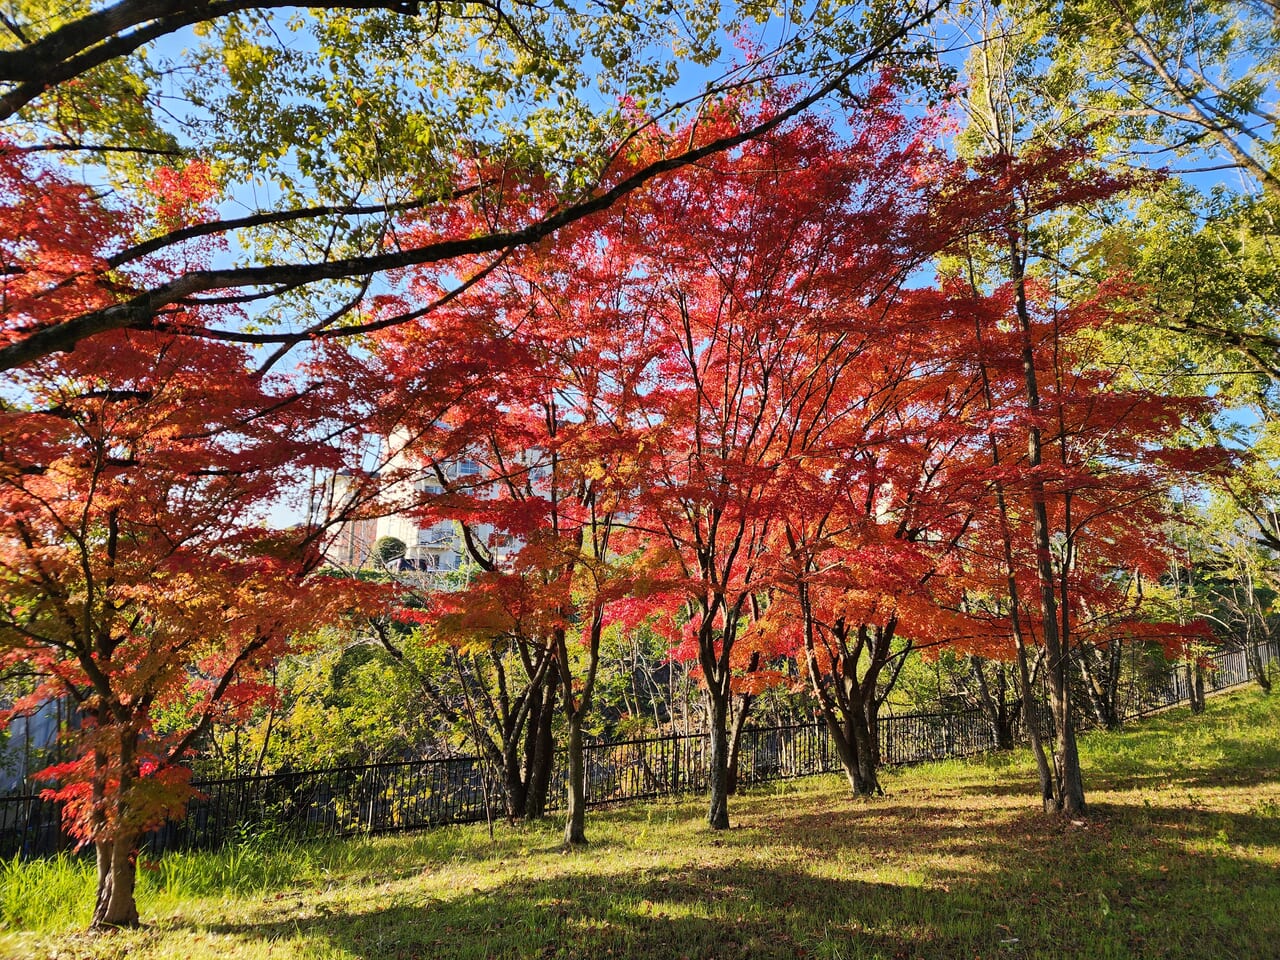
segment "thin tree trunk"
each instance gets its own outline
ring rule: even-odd
[[[737,790],[738,782],[741,739],[746,722],[749,717],[754,698],[751,694],[743,694],[740,699],[738,709],[734,715],[729,740],[728,771],[727,793],[733,796]],[[751,670],[757,669],[753,662]]]
[[[1008,751],[1013,749],[1015,744],[1014,733],[1015,711],[1011,711],[1007,701],[1001,700],[998,706],[997,728],[996,735],[996,749],[1000,751]]]
[[[527,694],[529,707],[520,752],[519,774],[524,783],[524,803],[523,816],[528,819],[539,819],[542,815],[542,811],[537,802],[536,793],[533,788],[537,777],[538,755],[538,747],[543,716],[547,681],[545,677],[536,688],[530,688]]]
[[[526,749],[527,777],[527,791],[525,817],[530,818],[542,818],[546,812],[555,758],[554,729],[555,708],[559,686],[554,675],[549,671],[543,683],[537,717],[530,716],[530,739]]]
[[[851,710],[851,722],[848,726],[855,754],[856,772],[854,787],[856,795],[863,797],[882,795],[883,791],[878,781],[878,751],[873,732],[866,713],[861,709]]]
[[[708,824],[713,830],[729,829],[728,800],[729,793],[728,762],[728,738],[727,722],[728,692],[716,689],[718,684],[708,682],[708,690],[710,755],[708,772],[709,794]]]
[[[855,666],[851,670],[848,665],[857,658],[844,647],[844,628],[842,623],[838,635],[842,653],[831,665],[831,690],[822,682],[823,673],[817,651],[817,638],[807,582],[801,578],[797,586],[802,618],[806,662],[811,688],[818,702],[821,715],[827,726],[852,793],[856,797],[870,796],[880,789],[875,777],[875,763],[879,751],[869,751],[869,737],[865,729],[861,729],[866,720],[866,714],[862,707]]]
[[[997,689],[996,732],[996,745],[998,750],[1012,750],[1014,746],[1014,724],[1017,711],[1011,710],[1008,695],[1009,678],[1007,666],[1004,662],[1000,662],[997,669],[998,685]]]
[[[110,762],[103,752],[94,750],[93,805],[92,824],[94,836],[103,838],[94,840],[97,871],[97,890],[91,929],[103,929],[138,926],[139,918],[135,899],[137,834],[110,829],[106,810],[109,798],[109,780],[112,774]],[[123,729],[120,733],[120,752],[114,790],[116,804],[124,803],[135,775],[136,733]]]
[[[520,757],[520,740],[513,737],[508,739],[503,752],[503,769],[507,811],[508,818],[512,820],[524,818],[527,807],[527,783],[522,776]]]
[[[728,738],[728,755],[726,777],[726,791],[729,796],[737,795],[739,772],[738,768],[740,740],[742,729],[742,723],[739,719],[739,715],[735,715],[734,719],[730,727]]]
[[[97,867],[97,895],[91,926],[94,930],[139,926],[139,916],[135,900],[137,839],[135,835],[123,834],[113,840],[95,843]]]
[[[990,729],[997,750],[1008,750],[1013,748],[1012,720],[1006,700],[1007,688],[1005,665],[1001,662],[995,662],[998,690],[994,694],[986,674],[985,664],[990,661],[975,655],[970,658],[970,670],[977,686],[977,700]]]
[[[1016,658],[1019,670],[1020,690],[1024,716],[1029,740],[1037,767],[1042,805],[1046,813],[1057,810],[1054,792],[1054,780],[1039,728],[1039,716],[1036,706],[1032,682],[1027,660],[1027,649],[1015,622],[1015,634]]]
[[[864,726],[865,718],[861,713],[842,704],[837,708],[829,692],[823,689],[815,671],[811,665],[811,683],[819,702],[819,711],[828,730],[852,793],[856,797],[867,797],[881,793],[877,775],[878,758],[875,751],[870,750],[871,736]]]
[[[852,794],[856,796],[861,795],[861,784],[857,757],[851,733],[831,709],[821,707],[820,712],[831,736]]]
[[[1063,815],[1076,816],[1084,814],[1085,801],[1069,693],[1068,673],[1070,657],[1065,643],[1066,635],[1058,620],[1060,609],[1056,592],[1046,487],[1039,472],[1043,463],[1041,431],[1035,420],[1041,410],[1031,330],[1032,325],[1026,292],[1024,263],[1017,239],[1010,239],[1011,273],[1015,282],[1015,305],[1022,337],[1022,369],[1028,412],[1032,418],[1027,433],[1027,463],[1030,476],[1028,487],[1030,493],[1043,640],[1047,652],[1051,707],[1055,726],[1054,770],[1057,808]]]
[[[1037,768],[1042,804],[1046,812],[1056,810],[1055,785],[1038,726],[1039,717],[1036,708],[1030,672],[1027,661],[1027,649],[1022,620],[1020,592],[1016,580],[1009,513],[1003,482],[997,478],[994,484],[994,489],[1000,526],[1013,638],[1015,642],[1023,714]],[[990,411],[993,405],[989,376],[983,350],[981,321],[976,320],[975,324],[980,356],[979,366],[985,406]],[[995,433],[989,433],[988,438],[993,465],[999,467],[1002,463]],[[1019,264],[1016,245],[1012,245],[1013,265]],[[1034,386],[1034,365],[1031,369],[1031,382]],[[1024,363],[1028,357],[1024,338]]]
[[[1067,705],[1055,704],[1055,716],[1061,718],[1061,726],[1057,733],[1055,748],[1055,771],[1059,787],[1060,811],[1067,816],[1077,816],[1085,813],[1085,801],[1074,722]]]
[[[568,766],[568,806],[564,839],[566,845],[584,845],[588,842],[585,833],[586,795],[586,772],[582,728],[591,706],[595,681],[600,661],[599,653],[603,626],[603,603],[596,603],[587,632],[588,666],[579,690],[575,691],[572,673],[569,668],[569,654],[564,629],[559,629],[556,634],[556,655],[564,691],[562,700],[568,728],[567,758]]]
[[[1272,686],[1266,667],[1263,663],[1261,655],[1261,646],[1256,643],[1251,643],[1246,650],[1246,654],[1250,667],[1251,672],[1255,680],[1264,694],[1270,694]]]
[[[838,706],[824,690],[818,690],[821,713],[827,725],[853,795],[864,798],[884,793],[878,782],[878,752],[875,748],[875,736],[868,727],[866,713],[857,701],[856,683],[836,678],[837,683],[846,682],[846,690]],[[815,676],[813,686],[817,689],[819,682]],[[850,687],[854,692],[850,698]]]
[[[1111,692],[1110,676],[1099,677],[1099,665],[1093,660],[1093,651],[1082,646],[1079,650],[1078,662],[1090,707],[1098,723],[1107,730],[1118,730],[1121,725]]]
[[[584,845],[588,842],[585,834],[586,788],[585,760],[582,735],[582,712],[575,711],[568,716],[567,764],[568,768],[568,808],[564,839],[565,845]]]
[[[880,746],[879,727],[879,710],[883,696],[888,696],[887,691],[882,695],[878,693],[873,685],[870,696],[865,702],[864,709],[866,720],[866,735],[869,748],[869,756],[876,772],[880,768],[882,759]],[[884,793],[879,787],[877,775],[876,789],[878,794]]]
[[[1193,656],[1191,662],[1187,664],[1188,695],[1190,708],[1193,714],[1200,714],[1204,712],[1206,706],[1204,684],[1204,674],[1198,657]]]
[[[1124,645],[1119,641],[1112,641],[1108,663],[1107,685],[1105,691],[1109,709],[1116,722],[1117,728],[1123,724],[1125,719],[1120,703],[1120,692]]]

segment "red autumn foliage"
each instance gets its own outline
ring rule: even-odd
[[[319,530],[271,531],[265,525],[267,512],[282,490],[295,486],[312,468],[337,466],[332,453],[310,435],[326,398],[296,389],[287,379],[255,376],[248,353],[236,345],[158,332],[118,331],[84,340],[74,350],[29,364],[13,376],[0,421],[0,668],[22,663],[39,685],[15,710],[30,710],[48,698],[67,698],[80,718],[71,746],[75,758],[38,774],[56,784],[46,795],[63,802],[67,826],[82,843],[96,846],[99,864],[98,926],[135,923],[132,858],[142,833],[181,811],[191,792],[183,762],[211,720],[260,700],[270,690],[258,677],[302,633],[341,614],[352,601],[347,583],[309,576],[320,565]],[[3,328],[13,333],[53,312],[74,312],[111,303],[128,289],[129,275],[109,268],[110,258],[142,214],[109,209],[79,187],[40,170],[10,148],[0,151],[0,237],[5,265]],[[200,213],[205,172],[162,176],[164,216],[180,218]],[[191,314],[174,310],[170,322],[184,326]]]
[[[1000,555],[991,550],[994,487],[1019,497],[1032,474],[1074,512],[1070,537],[1086,548],[1066,568],[1078,624],[1151,635],[1116,598],[1114,570],[1154,566],[1132,557],[1157,554],[1157,498],[1171,458],[1155,441],[1196,409],[1116,388],[1082,350],[1124,291],[1114,284],[1078,304],[1044,304],[1033,350],[1044,365],[1045,401],[1033,415],[1021,400],[1019,340],[1007,287],[976,293],[952,281],[920,288],[916,271],[961,241],[1018,229],[1006,201],[1011,190],[1027,197],[1023,217],[1106,196],[1123,185],[1087,170],[1077,149],[1049,150],[1014,161],[1002,157],[971,171],[932,148],[933,121],[915,125],[897,113],[887,83],[872,91],[843,134],[818,124],[790,124],[701,168],[683,170],[538,247],[470,267],[474,285],[455,291],[456,277],[407,276],[407,288],[419,302],[448,301],[426,321],[378,337],[376,380],[384,385],[383,432],[407,435],[421,471],[467,456],[482,465],[482,478],[416,502],[418,515],[496,531],[520,548],[496,564],[473,535],[470,550],[485,568],[446,625],[461,636],[563,637],[573,624],[648,620],[670,643],[675,657],[695,662],[710,695],[715,770],[727,764],[726,719],[732,693],[753,694],[786,676],[775,664],[799,657],[834,723],[861,712],[865,751],[874,749],[875,708],[907,648],[951,643],[992,655],[1009,654],[1009,620],[981,607],[999,585]],[[610,571],[608,590],[579,591],[586,512],[606,499],[613,556],[593,572],[627,557],[627,572]],[[546,205],[545,183],[506,176],[473,213],[487,228]],[[681,136],[719,137],[780,107],[766,103],[724,103]],[[1033,421],[1059,440],[1060,462],[1028,471],[1018,438]],[[640,139],[618,170],[663,148]],[[465,231],[461,222],[423,220],[420,231]],[[1014,508],[1015,540],[1026,542],[1026,509]],[[723,804],[713,789],[712,822],[725,823]],[[1013,575],[1030,587],[1037,570],[1024,564]],[[386,304],[403,314],[408,297]]]

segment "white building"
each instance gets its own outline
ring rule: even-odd
[[[493,495],[485,481],[486,470],[479,462],[465,457],[443,463],[444,484],[432,468],[413,463],[401,453],[405,440],[393,436],[387,443],[389,450],[381,476],[393,478],[378,492],[375,504],[376,517],[343,523],[327,554],[330,562],[348,569],[370,568],[382,565],[373,555],[373,545],[384,538],[393,538],[405,544],[404,556],[386,565],[390,569],[403,572],[442,573],[459,570],[468,558],[461,525],[452,519],[424,523],[414,516],[415,509],[450,490],[483,496]],[[520,547],[518,541],[487,524],[475,524],[470,528],[475,542],[499,565]],[[340,499],[349,488],[341,476],[335,478],[335,498]]]
[[[394,568],[402,570],[431,571],[451,571],[459,568],[466,553],[461,527],[454,520],[444,520],[420,526],[417,520],[402,513],[392,513],[378,518],[375,529],[375,540],[391,536],[405,543],[405,555]],[[413,480],[412,494],[391,490],[388,495],[393,503],[420,503],[445,492],[437,477]],[[477,482],[481,472],[480,465],[468,458],[448,464],[444,469],[450,485],[469,486]],[[476,536],[484,546],[493,533],[492,527],[480,525],[473,530]]]

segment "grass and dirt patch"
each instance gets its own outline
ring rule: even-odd
[[[254,836],[218,853],[169,855],[141,870],[142,931],[86,935],[93,888],[88,860],[0,865],[0,956],[43,958],[394,960],[398,958],[713,958],[782,960],[860,958],[1256,958],[1280,956],[1280,699],[1244,691],[1213,699],[1202,718],[1177,709],[1118,734],[1093,733],[1081,740],[1090,812],[1082,822],[1046,817],[1036,809],[1033,766],[1026,751],[886,772],[884,798],[853,802],[836,776],[777,784],[733,798],[733,830],[713,834],[702,825],[702,800],[695,798],[594,812],[588,819],[589,849],[564,852],[558,822],[499,827],[492,843],[483,827],[446,828],[416,834],[317,844]]]

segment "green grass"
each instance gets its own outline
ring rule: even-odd
[[[16,931],[0,934],[0,956],[47,958],[219,958],[561,958],[948,958],[1259,958],[1280,955],[1280,698],[1246,692],[1215,698],[1201,719],[1176,710],[1119,734],[1090,734],[1082,743],[1091,814],[1079,823],[1047,817],[1035,810],[1033,769],[1025,752],[887,772],[885,798],[855,803],[834,776],[778,785],[733,799],[734,830],[716,834],[702,827],[700,800],[638,805],[595,814],[587,824],[595,844],[583,851],[561,852],[557,823],[500,827],[492,844],[483,828],[450,828],[401,836],[306,846],[251,840],[221,853],[169,856],[141,871],[144,930],[98,936],[83,933],[93,890],[86,863],[68,860],[6,866],[0,877],[0,918]]]

